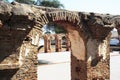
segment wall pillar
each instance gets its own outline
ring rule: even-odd
[[[37,80],[37,65],[38,61],[37,60],[37,56],[38,50],[37,50],[39,46],[38,47],[39,36],[41,35],[41,31],[37,29],[33,28],[32,27],[32,31],[31,29],[30,31],[24,39],[25,39],[24,41],[23,39],[22,45],[19,47],[21,47],[20,51],[19,60],[19,67],[15,74],[12,76],[11,80]],[[35,41],[30,41],[32,40],[36,40],[35,44],[32,43]],[[26,37],[27,39],[29,36],[30,40],[27,40],[26,41]]]
[[[56,34],[55,37],[56,44],[54,45],[56,46],[55,49],[56,47],[56,52],[61,52],[62,50],[62,37],[61,36]]]
[[[81,31],[79,31],[79,29],[75,26],[74,26],[69,23],[58,23],[63,26],[68,33],[67,32],[68,35],[67,36],[70,42],[68,49],[70,46],[71,50],[71,80],[87,80],[87,67],[86,64],[87,66],[86,59],[86,47],[84,37],[83,35],[85,34],[81,33]]]
[[[20,67],[16,73],[11,79],[12,80],[32,80],[30,79],[35,80],[37,80],[37,53],[36,55],[37,51],[36,48],[34,46],[27,44],[26,48],[25,46],[26,50],[28,48],[31,50],[27,53],[29,54],[25,56],[22,61],[22,65],[20,65]]]
[[[51,52],[51,42],[50,37],[51,36],[47,35],[42,36],[44,37],[44,52],[47,53]]]

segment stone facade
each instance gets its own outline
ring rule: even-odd
[[[0,80],[37,80],[37,56],[39,45],[39,40],[42,36],[42,26],[50,22],[53,22],[59,25],[62,25],[65,30],[67,31],[70,44],[68,44],[71,48],[71,76],[71,80],[109,80],[110,73],[109,70],[109,39],[109,34],[111,30],[115,27],[119,30],[120,20],[119,15],[115,16],[114,15],[102,14],[88,13],[69,11],[61,9],[52,8],[36,6],[32,5],[20,4],[16,2],[13,2],[12,4],[1,2],[0,3],[0,44],[1,42],[0,49]],[[11,73],[13,74],[6,74],[8,73],[12,72]]]

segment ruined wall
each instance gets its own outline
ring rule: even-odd
[[[1,54],[1,59],[0,57],[1,61],[0,68],[1,71],[0,75],[4,75],[4,76],[1,76],[0,79],[7,79],[9,78],[11,80],[18,80],[20,79],[25,80],[25,79],[29,80],[33,79],[31,80],[37,80],[37,54],[38,44],[41,33],[41,31],[37,29],[33,28],[29,32],[29,29],[27,29],[27,30],[23,28],[19,29],[18,27],[16,28],[11,28],[10,30],[10,27],[2,27],[4,28],[0,28],[1,32],[0,30],[1,41],[0,39],[1,44],[0,49],[1,53],[5,53],[3,54]],[[5,75],[7,72],[11,72],[15,74],[9,75]],[[4,72],[3,74],[2,72],[3,70]],[[2,57],[3,55],[3,59]],[[11,70],[8,70],[9,69]]]
[[[109,44],[108,43],[109,37],[107,37],[107,36],[111,30],[115,27],[120,25],[120,19],[118,18],[114,18],[118,16],[90,13],[76,12],[59,9],[54,8],[40,7],[32,5],[21,4],[14,2],[11,4],[0,2],[0,44],[1,42],[0,51],[0,75],[4,74],[0,78],[1,80],[7,78],[7,79],[16,80],[37,80],[37,50],[39,46],[38,45],[39,40],[42,35],[42,31],[41,28],[46,24],[50,22],[53,22],[61,25],[67,30],[69,39],[70,39],[71,43],[71,76],[72,80],[95,80],[100,79],[102,80],[109,79],[109,56],[108,52],[109,52],[108,48]],[[9,72],[10,72],[14,73],[10,75],[4,75]],[[7,65],[2,65],[5,64]]]
[[[33,80],[37,80],[37,47],[37,42],[41,34],[41,30],[39,30],[35,28],[32,27],[34,27],[34,23],[33,16],[35,16],[31,14],[32,12],[32,11],[27,9],[29,9],[29,6],[23,7],[19,7],[24,5],[16,5],[14,6],[10,4],[2,2],[0,2],[0,44],[1,42],[0,51],[0,80]],[[9,74],[10,73],[12,74]]]

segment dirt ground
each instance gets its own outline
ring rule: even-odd
[[[42,54],[38,55],[38,59],[40,63],[41,62],[43,64],[39,64],[38,67],[38,80],[71,80],[71,76],[69,75],[71,75],[70,64],[70,52],[64,52],[59,54],[57,53],[52,53],[52,55],[50,54]],[[120,68],[119,70],[120,66],[120,56],[119,52],[114,52],[116,51],[110,53],[111,56],[110,57],[110,80],[120,80],[120,76],[119,72],[120,74]]]

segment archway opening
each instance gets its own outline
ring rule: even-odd
[[[110,39],[110,79],[113,80],[118,80],[119,79],[119,75],[116,73],[120,72],[119,68],[120,66],[119,67],[120,63],[119,64],[120,56],[120,44],[119,33],[119,29],[114,28],[111,32],[112,33]]]
[[[49,23],[45,25],[44,25],[42,29],[43,33],[43,34],[40,40],[41,40],[40,42],[40,46],[38,52],[39,52],[38,55],[38,80],[40,79],[41,80],[70,80],[71,78],[71,72],[70,68],[71,70],[70,63],[71,58],[70,43],[67,35],[67,31],[64,28],[64,27],[55,23]],[[67,47],[68,45],[69,47],[69,48]]]
[[[78,61],[85,60],[85,58],[86,54],[85,56],[86,49],[85,51],[85,46],[82,33],[80,31],[79,27],[76,26],[68,22],[62,22],[58,21],[60,22],[55,22],[56,24],[61,26],[62,28],[66,30],[67,33],[65,33],[63,34],[67,36],[61,36],[61,42],[59,39],[57,35],[61,35],[61,33],[59,34],[51,34],[55,36],[55,39],[57,36],[58,44],[53,46],[57,47],[54,51],[56,53],[51,53],[52,50],[49,50],[50,49],[48,46],[48,53],[41,53],[43,54],[39,53],[38,56],[42,55],[41,58],[39,57],[38,58],[38,62],[40,61],[40,65],[38,65],[38,79],[47,80],[47,79],[54,80],[71,80],[71,78],[75,78],[76,79],[80,77],[78,76],[74,76],[73,74],[77,73],[75,74],[77,75],[78,70],[77,72],[75,69],[78,69],[78,64],[81,65],[79,64],[80,62]],[[59,41],[62,46],[62,47],[62,51],[65,48],[68,48],[63,51],[62,52],[62,53],[60,52],[61,50],[59,50],[60,49],[61,46],[57,46],[59,45]],[[46,61],[48,58],[49,60],[51,56],[52,58],[51,59],[55,61],[51,62],[53,61]],[[50,34],[47,33],[46,35],[47,35],[46,37],[50,39],[49,36]],[[45,58],[45,60],[41,60],[41,62],[39,59],[43,59],[42,58]],[[45,57],[45,55],[50,55],[47,57]],[[87,75],[80,75],[84,77]],[[49,43],[47,44],[51,45],[53,44]],[[51,40],[48,40],[48,42],[50,41],[51,43]],[[52,55],[53,55],[55,56],[52,57]],[[55,43],[56,44],[57,40]],[[45,41],[44,44],[45,46]],[[45,52],[45,50],[43,51]],[[47,62],[47,66],[46,64]],[[40,74],[39,72],[40,70]],[[57,49],[58,49],[58,50],[56,50]],[[41,64],[42,63],[44,64]],[[56,74],[57,73],[59,74]]]
[[[41,53],[45,53],[52,52],[50,53],[55,52],[61,52],[65,51],[64,47],[65,49],[67,44],[66,40],[67,36],[67,31],[60,25],[55,24],[57,23],[49,23],[45,25],[44,25],[42,29],[43,33],[40,40],[39,45],[38,51]],[[60,51],[55,49],[59,48],[60,50]]]
[[[115,51],[119,52],[120,50],[119,45],[120,47],[120,43],[118,34],[118,30],[115,28],[111,31],[110,44],[110,51],[112,52],[111,55],[113,52],[117,52]],[[115,54],[116,53],[114,53],[114,54]]]

